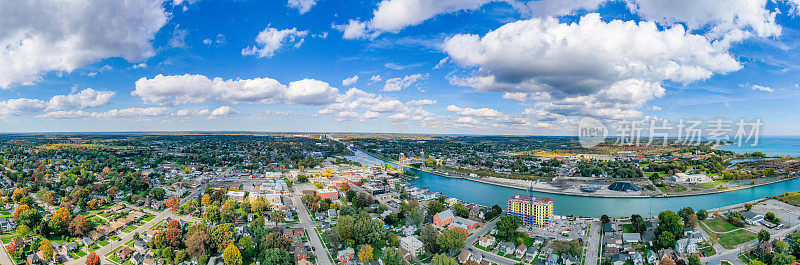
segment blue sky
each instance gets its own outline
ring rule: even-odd
[[[407,0],[359,1],[318,0],[246,1],[177,0],[173,1],[129,0],[116,5],[75,0],[38,5],[24,1],[7,4],[0,12],[0,61],[4,67],[0,71],[0,132],[63,131],[164,131],[209,130],[297,131],[572,135],[578,119],[587,116],[610,122],[626,119],[762,119],[764,135],[800,135],[797,48],[800,42],[796,2],[759,0],[703,1],[573,1]]]

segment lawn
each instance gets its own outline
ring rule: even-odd
[[[101,246],[105,246],[109,244],[110,243],[106,240],[100,240],[96,242],[98,243],[96,244],[99,244]]]
[[[1,238],[3,244],[7,244],[11,242],[11,240],[15,237],[17,237],[17,235],[16,234],[7,236]]]
[[[622,224],[621,226],[623,230],[624,233],[635,233],[634,228],[633,230],[632,224]]]
[[[135,225],[131,225],[122,230],[123,232],[128,233],[138,228],[139,227]]]
[[[1,214],[0,212],[0,217],[8,218],[13,217],[13,214],[9,212],[2,212]]]
[[[89,216],[89,221],[93,223],[96,226],[101,226],[108,225],[108,222],[104,219],[98,216],[94,215],[90,217]]]
[[[76,252],[72,252],[71,254],[76,257],[79,258],[80,258],[87,255],[86,253],[81,250],[77,250]]]
[[[708,220],[703,221],[704,224],[710,228],[715,232],[720,233],[731,231],[738,229],[738,228],[730,223],[724,218],[720,217],[716,217],[716,218]]]
[[[116,241],[120,240],[120,237],[116,235],[113,235],[109,238],[112,240]]]
[[[149,228],[151,229],[149,230],[155,230],[159,228],[160,228],[164,221],[165,220],[161,220],[155,224]]]
[[[146,222],[148,222],[156,218],[156,216],[154,215],[149,215],[146,217],[142,219]]]
[[[775,197],[779,200],[791,205],[800,207],[800,193],[794,192],[791,192]]]
[[[756,239],[756,234],[752,232],[742,229],[733,232],[722,234],[717,235],[718,239],[717,240],[720,245],[727,249],[733,249],[738,245]]]
[[[713,182],[698,184],[697,186],[701,188],[708,189],[716,188],[717,185],[728,182],[724,180],[718,180]]]
[[[674,193],[683,192],[687,190],[687,188],[681,185],[670,185],[672,184],[661,187],[657,187],[663,192],[668,193]]]
[[[707,247],[700,248],[699,251],[705,257],[709,257],[715,255],[716,253],[713,247],[711,246],[705,246]]]

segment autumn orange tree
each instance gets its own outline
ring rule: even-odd
[[[87,256],[86,265],[100,265],[100,258],[95,252],[92,252]]]
[[[180,199],[177,197],[173,196],[166,200],[166,206],[169,207],[170,211],[175,212],[177,209],[180,203]]]
[[[174,219],[170,221],[164,234],[166,243],[174,248],[181,246],[183,235],[183,230],[178,220]]]

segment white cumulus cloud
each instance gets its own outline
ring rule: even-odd
[[[242,55],[255,55],[259,57],[266,57],[268,58],[274,56],[275,52],[286,45],[289,45],[295,48],[299,47],[303,44],[308,33],[308,31],[302,31],[295,28],[279,30],[275,28],[268,27],[257,35],[256,40],[257,45],[248,47],[242,50]]]
[[[354,75],[354,76],[343,80],[342,83],[343,86],[349,86],[355,84],[358,80],[359,79],[358,75]]]
[[[309,11],[315,4],[316,6],[316,0],[288,0],[287,5],[290,7],[298,9],[299,13],[303,14]]]
[[[111,57],[122,57],[129,61],[140,61],[153,56],[155,52],[151,45],[154,36],[167,22],[169,15],[163,8],[163,0],[136,0],[102,1],[78,0],[72,1],[32,0],[30,1],[3,1],[0,11],[0,66],[0,88],[7,88],[15,84],[31,84],[41,79],[43,73],[54,71],[69,72],[86,65]]]
[[[416,74],[411,75],[400,78],[393,78],[386,80],[385,84],[382,91],[398,91],[408,87],[415,83],[428,77],[428,75]]]

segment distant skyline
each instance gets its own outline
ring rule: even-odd
[[[577,122],[586,115],[609,123],[620,120],[762,119],[761,135],[800,135],[800,63],[800,0],[653,0],[587,1],[397,0],[369,1],[320,0],[232,1],[222,0],[0,1],[0,132],[226,131],[411,133],[503,135],[573,135]]]

